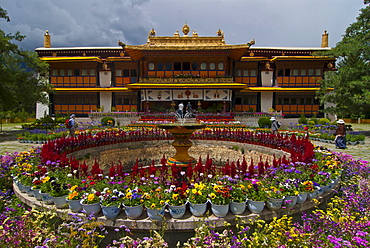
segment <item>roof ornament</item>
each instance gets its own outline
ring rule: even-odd
[[[185,24],[182,28],[182,32],[183,32],[185,37],[187,37],[187,36],[190,31],[190,27],[185,23]]]
[[[176,30],[176,32],[174,34],[175,37],[179,37],[179,30]]]
[[[224,32],[220,29],[218,29],[219,30],[215,33],[219,36],[222,37],[224,36]]]
[[[192,36],[194,37],[198,37],[198,33],[195,31],[197,30],[193,30],[193,32]]]
[[[119,40],[118,43],[119,46],[123,46],[121,47],[123,48],[127,45]]]
[[[155,36],[156,35],[156,31],[154,29],[153,27],[149,33],[149,36]]]

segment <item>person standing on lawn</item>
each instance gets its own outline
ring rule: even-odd
[[[338,125],[338,126],[335,132],[335,142],[336,148],[342,149],[346,149],[346,129],[344,120],[340,119],[337,121]]]

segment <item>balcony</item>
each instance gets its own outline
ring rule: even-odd
[[[189,77],[183,77],[167,78],[147,77],[143,77],[139,78],[139,83],[144,83],[167,84],[165,83],[171,84],[175,84],[173,83],[180,84],[198,84],[203,83],[205,84],[210,83],[215,84],[213,83],[218,83],[222,84],[227,83],[232,83],[234,82],[233,77],[217,77],[213,78]]]

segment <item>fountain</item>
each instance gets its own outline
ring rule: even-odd
[[[175,139],[172,145],[176,150],[176,154],[172,157],[167,160],[167,164],[171,166],[172,165],[176,164],[176,165],[185,169],[191,164],[196,164],[197,160],[189,155],[188,151],[193,144],[190,140],[190,136],[198,129],[202,129],[207,125],[193,122],[188,123],[185,121],[189,120],[192,115],[192,112],[186,112],[185,115],[176,112],[175,115],[177,119],[177,122],[168,124],[159,124],[158,127],[167,130],[172,133]]]

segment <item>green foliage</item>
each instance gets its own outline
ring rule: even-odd
[[[333,71],[325,73],[325,79],[321,82],[321,87],[317,94],[321,104],[328,103],[335,103],[331,107],[327,107],[324,112],[336,114],[340,117],[350,117],[352,118],[370,116],[370,72],[369,68],[370,56],[370,48],[369,44],[370,36],[369,28],[370,16],[370,8],[368,0],[367,2],[367,6],[360,10],[360,14],[357,18],[357,21],[351,24],[346,30],[342,40],[338,42],[335,48],[325,53],[325,55],[333,56],[337,58],[337,65],[338,71]],[[330,89],[334,89],[332,92]]]
[[[106,126],[108,125],[110,126],[114,126],[115,124],[115,119],[112,117],[111,117],[105,116],[107,117],[103,117],[101,120],[101,123]]]
[[[308,121],[304,113],[302,113],[298,120],[298,123],[301,124],[307,124],[308,122]]]
[[[7,34],[2,30],[0,30],[0,84],[0,110],[12,110],[18,111],[24,109],[29,111],[33,110],[37,101],[44,103],[48,102],[45,92],[50,92],[51,88],[47,81],[48,65],[46,62],[41,61],[36,52],[28,51],[24,51],[12,42],[21,42],[25,37],[18,32],[15,34]],[[0,8],[0,18],[4,18],[9,21],[9,18],[6,11]]]
[[[271,122],[269,117],[260,117],[258,121],[258,123],[259,127],[263,128],[267,127],[268,128],[270,127],[272,122]]]
[[[220,102],[216,103],[213,103],[213,105],[209,107],[204,111],[207,113],[217,113],[222,111],[223,107],[222,103],[218,103]]]
[[[318,124],[318,120],[316,114],[314,114],[309,121],[309,124],[313,125]]]
[[[318,122],[318,124],[325,125],[330,123],[330,120],[326,118],[321,118]]]
[[[248,111],[249,112],[254,112],[255,111],[254,108],[250,107]]]

